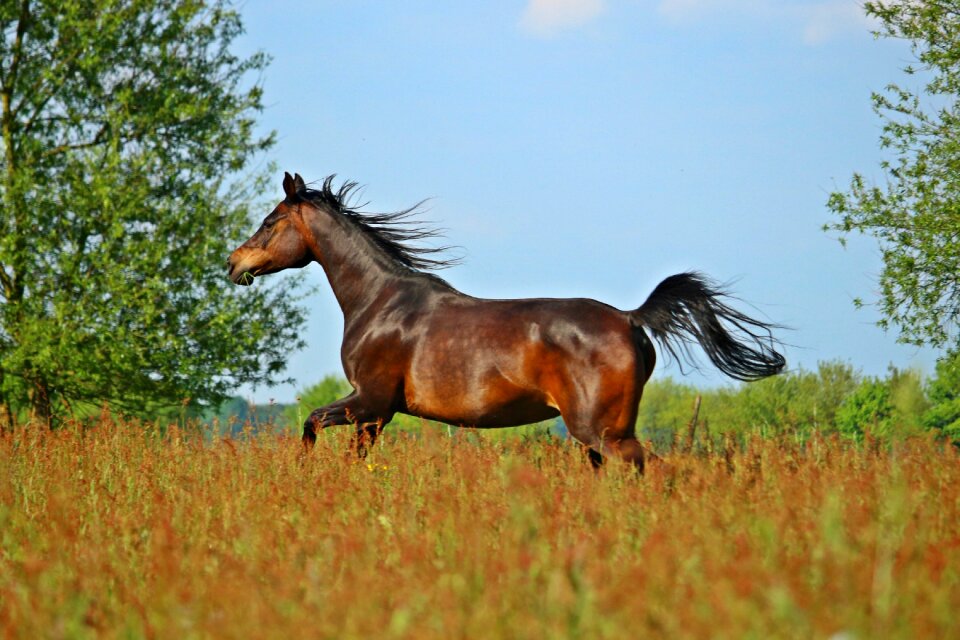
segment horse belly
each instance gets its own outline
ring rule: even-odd
[[[481,428],[494,428],[518,426],[546,420],[560,415],[557,409],[537,398],[520,396],[509,399],[501,399],[497,401],[489,401],[482,404],[472,401],[468,398],[450,399],[443,401],[415,398],[412,402],[408,401],[408,413],[424,418],[458,426]]]
[[[494,428],[518,426],[538,422],[556,417],[560,415],[558,410],[537,399],[520,398],[495,406],[489,406],[473,420],[465,422],[463,426],[473,426],[479,428]]]
[[[509,379],[502,371],[508,363],[476,362],[429,357],[413,368],[404,385],[407,413],[455,425],[488,428],[515,426],[532,423],[558,416],[558,412],[544,392],[515,372]]]

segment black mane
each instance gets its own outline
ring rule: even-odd
[[[456,265],[461,261],[457,258],[445,258],[431,257],[449,250],[449,246],[433,247],[423,247],[411,243],[443,236],[441,231],[416,224],[415,218],[421,211],[422,202],[404,210],[388,213],[360,212],[359,207],[351,205],[350,201],[358,189],[358,183],[346,180],[336,191],[332,185],[335,174],[324,179],[321,189],[302,189],[295,194],[307,202],[325,204],[341,214],[363,232],[381,249],[397,263],[413,270],[437,270]]]

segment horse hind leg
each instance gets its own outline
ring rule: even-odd
[[[618,459],[632,464],[641,475],[645,466],[644,446],[635,438],[635,427],[638,399],[631,389],[609,385],[607,398],[574,399],[569,397],[560,410],[563,419],[571,436],[587,447],[587,453],[590,461],[594,468],[598,469],[603,465],[605,458]]]
[[[600,469],[603,465],[606,458],[618,459],[633,465],[639,473],[643,474],[645,467],[645,451],[643,445],[636,439],[632,429],[624,428],[616,430],[601,430],[585,426],[580,427],[567,423],[568,430],[573,437],[587,447],[587,455],[592,466],[596,469]]]
[[[604,462],[604,458],[602,454],[593,448],[587,447],[586,451],[588,459],[592,467],[596,470],[602,468]]]
[[[646,455],[643,446],[636,438],[632,436],[616,440],[608,440],[602,441],[601,450],[604,456],[617,458],[633,465],[639,474],[643,475],[645,468],[645,459]]]

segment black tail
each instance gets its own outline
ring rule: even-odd
[[[703,348],[712,363],[731,378],[746,381],[755,380],[780,373],[785,365],[785,358],[773,348],[778,344],[770,331],[778,326],[753,319],[727,305],[724,301],[728,294],[695,271],[671,276],[662,281],[639,308],[629,313],[631,322],[648,328],[655,339],[673,356],[696,366],[695,360],[690,352],[690,345],[696,342]]]

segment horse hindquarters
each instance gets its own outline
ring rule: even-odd
[[[566,353],[562,359],[564,365],[553,389],[548,390],[555,401],[570,434],[592,451],[591,460],[596,466],[600,461],[599,455],[618,458],[633,464],[642,472],[644,464],[644,454],[642,446],[635,436],[635,424],[643,385],[649,377],[653,363],[652,346],[644,334],[641,341],[622,314],[607,330],[591,332],[574,353]]]

